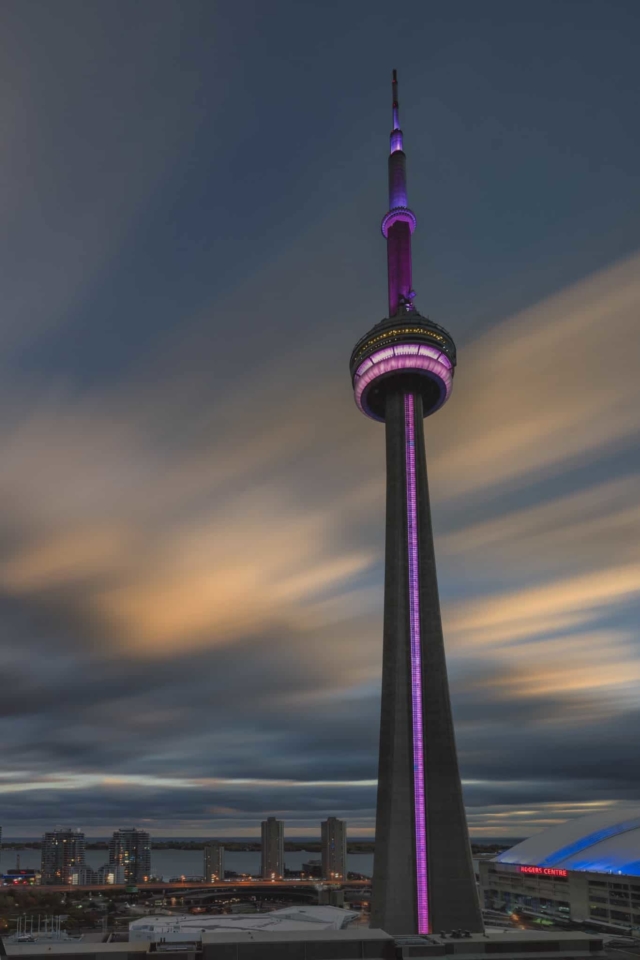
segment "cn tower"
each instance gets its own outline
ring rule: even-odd
[[[351,356],[350,369],[356,404],[366,416],[385,423],[387,476],[384,632],[380,745],[371,925],[396,935],[437,933],[457,929],[482,932],[483,926],[476,887],[458,767],[450,702],[438,592],[422,419],[438,411],[451,395],[456,359],[455,343],[447,330],[417,312],[412,285],[411,238],[417,219],[408,206],[403,134],[399,124],[397,75],[394,70],[392,88],[393,129],[390,136],[389,177],[389,209],[381,223],[387,244],[389,315],[358,341]]]

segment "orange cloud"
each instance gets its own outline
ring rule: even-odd
[[[521,569],[536,567],[548,570],[569,563],[575,567],[590,567],[629,560],[640,561],[640,476],[634,475],[604,483],[520,510],[503,513],[488,520],[468,526],[439,539],[440,551],[475,562],[481,556],[483,564],[493,562],[497,566],[516,565]]]
[[[621,605],[640,597],[640,563],[601,571],[525,589],[495,595],[461,604],[447,612],[447,636],[468,647],[490,647],[508,643],[513,638],[521,639],[592,622],[605,608]]]
[[[432,451],[433,486],[439,498],[480,493],[492,487],[525,483],[590,457],[601,456],[640,432],[640,331],[636,320],[640,309],[640,255],[636,255],[503,322],[461,352],[452,400],[434,422],[427,421],[428,446]]]

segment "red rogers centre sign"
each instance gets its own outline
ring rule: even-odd
[[[519,866],[519,872],[521,873],[542,876],[567,877],[569,872],[566,869],[552,868],[533,866]]]

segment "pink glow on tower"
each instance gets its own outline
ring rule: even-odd
[[[397,73],[394,69],[392,85],[392,111],[393,127],[390,137],[390,154],[388,163],[389,175],[389,211],[383,220],[382,229],[387,240],[389,299],[389,316],[394,318],[403,304],[411,304],[413,298],[412,283],[411,233],[415,227],[415,216],[408,208],[406,180],[406,160],[403,148],[403,135],[399,125],[399,113]]]
[[[416,476],[414,395],[408,392],[404,397],[405,413],[405,439],[409,603],[413,751],[415,840],[416,850],[416,890],[418,934],[430,934],[429,919],[427,835],[426,825],[425,770],[423,722],[422,675],[420,612],[420,590],[418,556],[418,528]]]
[[[371,925],[396,935],[458,929],[483,932],[483,922],[478,901],[455,746],[438,592],[422,421],[441,408],[451,394],[456,363],[456,345],[447,330],[415,309],[411,262],[411,237],[417,222],[407,203],[406,164],[399,118],[397,73],[393,71],[393,115],[389,159],[389,208],[380,225],[387,244],[389,297],[389,314],[359,339],[352,351],[349,366],[356,405],[367,417],[385,423],[387,475],[384,632],[378,791],[376,814],[376,847],[371,906]]]
[[[422,344],[405,343],[384,348],[371,355],[359,366],[354,375],[354,396],[359,409],[366,415],[376,419],[380,419],[370,408],[367,401],[367,389],[379,382],[380,378],[401,372],[422,376],[426,375],[437,379],[441,386],[440,399],[432,412],[439,408],[448,398],[452,390],[453,380],[452,364],[448,357],[441,351],[434,347]]]

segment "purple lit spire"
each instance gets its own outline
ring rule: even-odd
[[[399,123],[398,83],[397,78],[397,71],[393,69],[392,90],[392,102],[393,128],[390,137],[390,153],[403,150],[403,135]]]
[[[406,179],[405,159],[403,151],[403,133],[399,126],[399,115],[398,92],[397,71],[394,69],[392,84],[392,104],[393,126],[390,138],[389,185],[389,204],[391,209],[407,206]]]
[[[390,317],[394,317],[402,309],[411,309],[414,294],[412,290],[411,236],[416,224],[415,215],[408,209],[407,202],[406,173],[406,159],[403,149],[403,135],[399,125],[399,111],[397,71],[394,69],[392,83],[392,109],[393,127],[390,137],[389,178],[389,210],[382,222],[382,231],[387,240],[388,258],[389,301]]]

